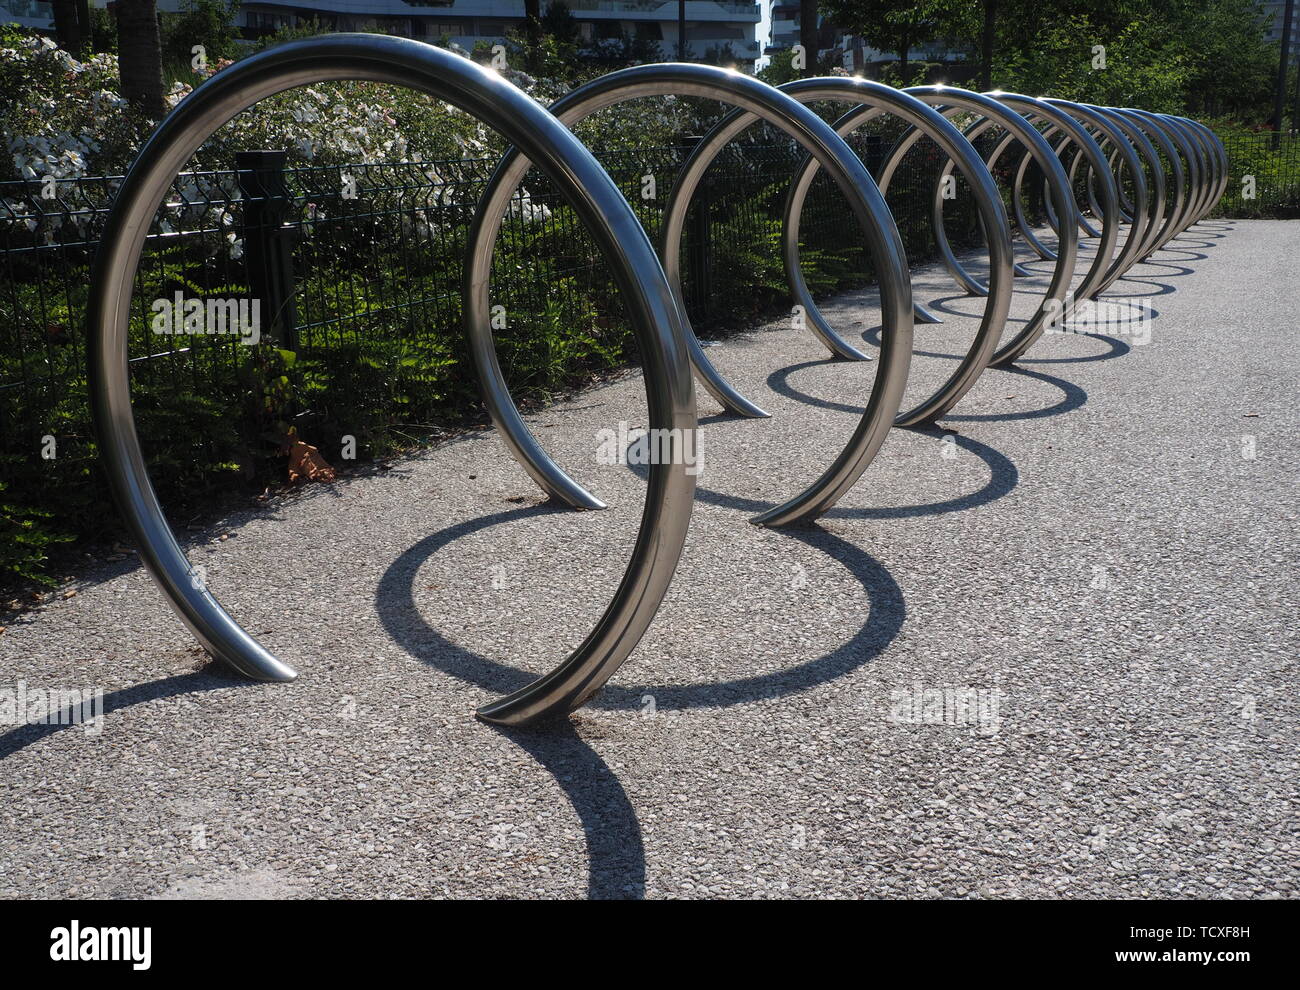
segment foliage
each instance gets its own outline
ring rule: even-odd
[[[49,585],[55,583],[42,571],[42,565],[46,562],[49,548],[54,544],[70,542],[74,537],[52,528],[49,522],[55,517],[52,512],[31,506],[11,503],[5,494],[7,485],[0,481],[0,584],[18,579]]]
[[[1011,91],[1201,115],[1230,115],[1245,121],[1267,120],[1278,61],[1278,44],[1265,41],[1266,16],[1256,0],[1121,0],[1101,5],[1092,0],[890,0],[822,0],[825,10],[845,32],[861,35],[870,45],[893,55],[927,40],[942,40],[967,51],[970,62],[980,59],[979,43],[986,5],[993,2],[993,86]],[[1104,48],[1105,67],[1093,67],[1098,45]]]
[[[1248,127],[1230,120],[1206,120],[1207,124],[1214,129],[1227,148],[1230,162],[1229,181],[1225,194],[1213,215],[1246,218],[1300,218],[1300,135],[1293,134],[1282,137],[1270,132]],[[1251,199],[1243,196],[1243,178],[1253,176],[1254,195]]]
[[[190,78],[191,83],[202,76],[192,73],[193,46],[202,45],[206,61],[233,60],[239,56],[241,49],[238,42],[239,34],[234,22],[240,5],[236,0],[186,0],[178,12],[160,11],[161,46],[164,64],[164,73],[180,79]]]
[[[244,296],[237,196],[229,171],[238,148],[283,147],[328,190],[303,202],[306,240],[315,260],[299,270],[300,327],[312,327],[292,350],[196,338],[187,355],[143,363],[132,376],[137,421],[156,487],[168,508],[199,509],[217,494],[283,479],[282,438],[291,427],[326,453],[353,435],[363,456],[383,454],[406,443],[413,424],[447,424],[478,415],[477,389],[462,338],[459,287],[469,207],[502,142],[466,115],[416,93],[366,83],[338,83],[295,90],[270,99],[221,128],[198,157],[218,174],[181,176],[157,222],[161,232],[208,231],[157,252],[138,277],[137,298],[166,297],[177,287],[193,295]],[[7,424],[0,464],[8,489],[0,498],[0,580],[38,576],[51,547],[71,536],[90,540],[113,535],[89,423],[77,335],[84,312],[89,257],[70,249],[57,270],[47,261],[9,270],[13,290],[0,296],[0,380],[28,383],[0,394],[0,419]],[[636,358],[636,346],[611,278],[574,214],[530,174],[494,260],[493,293],[508,303],[509,325],[497,334],[500,360],[520,401],[541,399]],[[63,196],[78,176],[120,172],[147,126],[118,96],[115,55],[102,53],[81,61],[23,33],[0,27],[0,129],[7,145],[0,172],[30,180],[53,174]],[[1177,110],[1199,79],[1199,55],[1165,40],[1124,5],[1104,18],[1080,5],[1057,28],[1039,31],[1025,49],[1019,24],[1004,23],[997,57],[1002,85]],[[689,265],[683,275],[698,328],[748,318],[787,298],[779,245],[779,215],[790,163],[745,154],[771,133],[753,127],[736,146],[724,181],[712,187],[711,264],[704,266],[712,307]],[[663,202],[637,196],[642,174],[655,172],[664,197],[674,169],[652,157],[711,126],[723,110],[710,101],[670,97],[607,107],[574,128],[620,183],[649,232],[658,228]],[[870,275],[862,250],[843,246],[844,201],[818,177],[804,217],[803,274],[815,294],[860,284]],[[546,11],[550,30],[538,39],[511,39],[506,75],[545,104],[581,79],[566,10],[556,3]],[[7,244],[95,238],[93,209],[84,210],[73,232],[56,227],[66,213],[45,214],[34,191],[0,201],[0,236]],[[398,164],[409,174],[392,185],[397,200],[380,205],[364,187],[350,214],[339,202],[337,173]],[[1289,160],[1256,141],[1244,160],[1266,189],[1279,188]],[[928,252],[928,225],[895,209],[909,257],[919,261]],[[925,169],[908,166],[890,188],[891,203],[920,201]],[[1109,70],[1094,74],[1079,45],[1091,37],[1105,37]],[[158,350],[142,317],[131,323],[132,355]],[[44,433],[59,438],[56,462],[30,455]],[[786,56],[764,71],[774,84],[796,75]],[[194,81],[176,80],[169,101],[183,101]],[[477,181],[456,179],[476,163],[484,169]],[[687,223],[688,248],[698,228]]]
[[[885,52],[898,55],[904,65],[908,60],[908,50],[940,35],[950,5],[932,0],[821,0],[826,14],[841,28],[848,33],[860,36],[871,46]]]
[[[146,133],[144,120],[119,96],[116,55],[99,53],[82,62],[47,40],[0,27],[0,135],[7,151],[0,163],[0,179],[38,179],[50,174],[61,180],[89,174],[120,173]]]

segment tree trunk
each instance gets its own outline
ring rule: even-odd
[[[800,0],[800,19],[799,40],[805,51],[805,66],[803,76],[811,77],[817,74],[819,44],[818,35],[818,0]]]
[[[1292,131],[1300,131],[1300,52],[1298,52],[1296,58],[1296,71],[1295,94],[1291,124]]]
[[[165,113],[163,93],[161,44],[155,0],[118,0],[114,8],[117,20],[120,80],[122,95],[152,119],[159,120]]]
[[[57,44],[64,50],[79,57],[84,55],[85,40],[78,11],[78,0],[52,0],[51,4]]]
[[[530,42],[534,45],[538,43],[542,35],[541,24],[541,0],[524,0],[525,16],[525,32]]]
[[[86,54],[90,54],[92,50],[92,32],[89,8],[89,0],[74,0],[78,20],[79,30]]]
[[[1287,67],[1289,62],[1291,33],[1293,24],[1294,0],[1286,0],[1284,11],[1283,26],[1272,123],[1273,134],[1272,147],[1274,151],[1278,148],[1280,131],[1282,125],[1287,77]]]
[[[997,0],[984,0],[983,7],[983,21],[981,41],[981,65],[980,86],[981,90],[986,92],[992,89],[992,68],[995,34],[995,26],[997,10]]]

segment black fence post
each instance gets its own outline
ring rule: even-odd
[[[293,261],[295,228],[283,225],[294,202],[285,178],[287,151],[238,151],[234,159],[243,205],[242,232],[245,268],[252,298],[260,301],[259,310],[266,323],[267,334],[280,348],[296,352],[298,348]]]

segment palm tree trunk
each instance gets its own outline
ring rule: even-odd
[[[165,111],[163,92],[161,46],[155,0],[118,0],[114,9],[117,17],[119,68],[122,95],[153,120],[161,119]]]

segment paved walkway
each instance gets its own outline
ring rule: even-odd
[[[702,394],[706,467],[687,551],[659,619],[604,694],[563,728],[502,732],[473,721],[473,707],[548,668],[585,635],[621,575],[641,506],[641,479],[626,467],[594,464],[599,430],[644,423],[644,400],[634,376],[534,416],[537,432],[566,466],[614,507],[582,515],[549,509],[492,434],[472,437],[379,472],[258,507],[192,536],[192,557],[231,612],[302,673],[293,686],[254,686],[208,664],[142,571],[128,563],[86,577],[78,595],[23,618],[0,637],[5,687],[104,689],[103,729],[0,726],[0,894],[8,896],[600,896],[1249,897],[1296,896],[1298,415],[1297,222],[1204,223],[1114,288],[1155,308],[1148,336],[1046,336],[1018,369],[990,371],[939,431],[895,431],[861,482],[819,526],[782,532],[752,528],[746,516],[804,486],[832,460],[866,398],[872,366],[830,362],[808,333],[774,325],[709,351],[740,388],[775,414],[764,423],[724,419]],[[942,374],[980,307],[932,268],[917,276],[917,295],[947,314],[943,326],[917,328],[916,382]],[[871,337],[872,299],[863,295],[826,307],[841,328]]]

